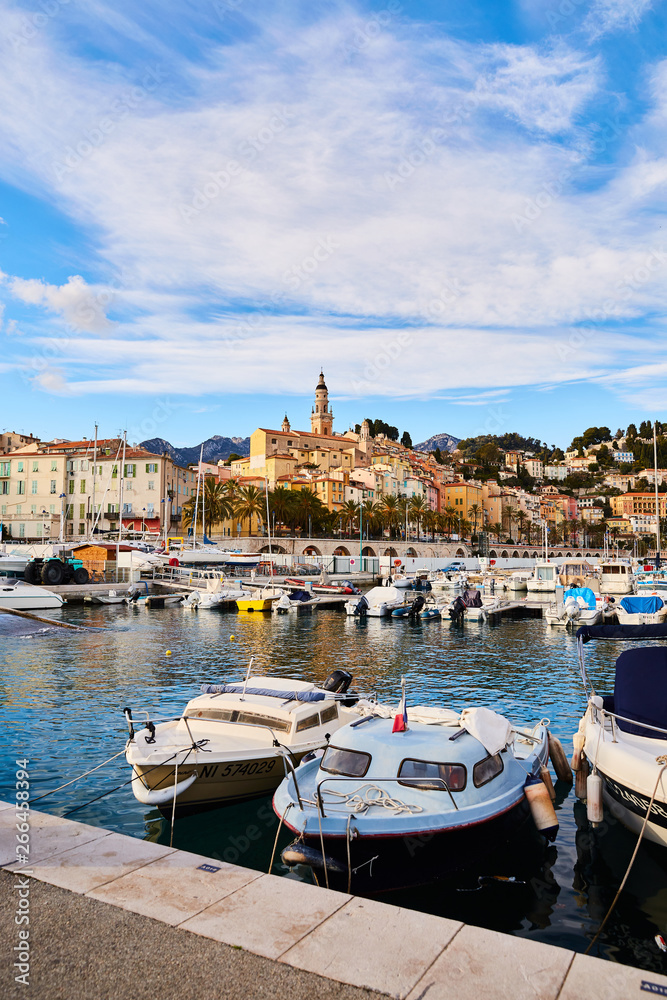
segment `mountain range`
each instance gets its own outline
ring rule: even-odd
[[[202,461],[215,465],[220,460],[226,461],[232,452],[244,456],[249,455],[250,443],[250,438],[233,437],[231,438],[218,435],[214,435],[203,442],[203,452]],[[173,461],[182,466],[186,466],[198,463],[202,444],[190,447],[176,448],[163,438],[153,438],[139,443],[141,447],[154,454],[162,454],[167,453]]]
[[[434,451],[438,447],[443,451],[453,452],[461,439],[459,439],[447,433],[441,433],[432,436],[425,441],[414,446],[414,450],[424,452]]]

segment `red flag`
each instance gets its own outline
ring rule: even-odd
[[[405,687],[405,683],[403,680],[403,690],[401,702],[399,707],[399,711],[395,717],[392,729],[392,733],[399,732],[405,732],[408,728],[408,720]]]

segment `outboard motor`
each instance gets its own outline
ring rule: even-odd
[[[330,674],[322,685],[322,689],[336,693],[346,693],[352,681],[352,675],[347,671],[340,669],[336,669]]]
[[[424,596],[420,594],[412,603],[410,609],[407,616],[411,619],[415,619],[419,614],[424,606],[426,602]]]
[[[369,607],[368,601],[365,596],[362,596],[357,604],[354,614],[357,615],[361,615],[365,614]]]
[[[458,624],[463,622],[466,611],[466,604],[459,595],[449,606],[448,610],[451,620]]]

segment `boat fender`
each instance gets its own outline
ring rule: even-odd
[[[560,740],[549,732],[548,734],[549,756],[558,780],[565,781],[572,784],[573,779],[572,772],[565,752]]]
[[[585,737],[583,733],[577,732],[573,737],[573,742],[574,752],[571,759],[571,767],[574,772],[576,772],[580,769],[583,749],[585,742]]]
[[[327,870],[334,873],[347,873],[347,867],[329,856],[314,848],[307,846],[299,841],[295,841],[284,849],[281,854],[282,861],[290,868],[298,864],[305,865],[314,869],[324,869],[325,861]]]
[[[588,759],[584,756],[582,756],[581,764],[579,769],[576,773],[575,782],[575,794],[581,801],[585,801],[587,796],[587,781],[590,771]]]
[[[524,792],[529,805],[533,820],[538,831],[548,840],[555,839],[559,826],[553,804],[547,788],[543,781],[538,778],[529,778],[524,788]]]
[[[590,823],[595,826],[602,822],[603,818],[602,779],[597,772],[594,772],[587,777],[587,817]]]
[[[550,797],[552,801],[555,801],[556,796],[550,772],[546,766],[542,765],[540,769],[540,777],[549,792]]]
[[[158,789],[148,789],[137,774],[132,780],[132,789],[136,799],[143,804],[152,805],[161,805],[171,802],[189,788],[197,778],[196,772],[174,785]]]
[[[169,559],[169,565],[173,567],[175,567],[179,566],[179,561],[177,558],[173,557]]]

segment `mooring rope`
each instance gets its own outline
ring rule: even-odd
[[[376,806],[382,807],[392,811],[398,815],[403,813],[414,814],[424,812],[423,807],[406,803],[404,801],[391,796],[380,785],[369,783],[351,792],[339,792],[328,788],[325,794],[335,796],[344,800],[344,804],[351,812],[366,813],[371,807]]]

